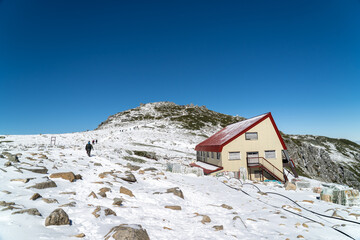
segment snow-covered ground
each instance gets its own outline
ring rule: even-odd
[[[122,224],[139,224],[145,229],[151,239],[293,239],[301,238],[310,239],[351,239],[333,228],[335,228],[356,239],[360,239],[360,225],[353,223],[327,218],[308,212],[282,196],[271,194],[259,194],[257,187],[263,192],[276,192],[294,200],[304,208],[329,216],[335,213],[345,219],[360,223],[360,208],[342,206],[317,200],[319,194],[313,193],[312,189],[298,189],[294,191],[286,191],[283,186],[275,183],[260,183],[241,185],[239,181],[207,176],[201,178],[191,174],[178,174],[165,171],[167,162],[187,164],[195,160],[194,146],[205,138],[193,133],[173,127],[161,128],[148,124],[68,134],[11,136],[0,139],[0,154],[4,152],[18,155],[20,161],[5,168],[6,158],[0,158],[0,240],[19,239],[72,239],[74,235],[85,233],[84,239],[103,239],[112,227]],[[72,206],[61,207],[69,216],[72,225],[54,226],[45,226],[45,219],[54,210],[65,204],[73,202]],[[83,179],[72,182],[59,178],[51,178],[58,187],[42,189],[28,188],[34,184],[47,181],[51,173],[70,172],[81,175]],[[87,157],[84,147],[87,142],[97,138],[92,157]],[[27,214],[12,214],[17,211],[36,207],[42,216],[35,216]],[[156,153],[156,160],[134,154],[136,150]],[[131,171],[138,181],[131,183],[120,178],[126,176],[126,171]],[[166,191],[177,186],[183,193],[184,199]],[[49,169],[47,174],[36,173],[24,169],[38,169],[42,167]],[[133,197],[120,192],[120,187],[124,187],[132,191]],[[113,206],[114,198],[124,198],[121,206]],[[36,200],[30,200],[34,193],[38,193],[43,197]],[[109,188],[104,197],[98,194],[102,188]],[[109,208],[117,215],[105,215],[104,210]],[[139,170],[131,170],[127,164],[140,166]],[[164,206],[180,206],[181,210],[168,209]],[[312,187],[320,186],[319,182],[311,180]],[[56,145],[51,145],[51,137],[56,137]],[[12,202],[14,209],[8,209],[6,205]],[[43,199],[57,199],[47,203]],[[13,181],[25,178],[30,181]],[[97,198],[90,196],[91,192],[95,193]],[[99,205],[101,210],[93,213]]]

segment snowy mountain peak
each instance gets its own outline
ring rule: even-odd
[[[111,116],[105,121],[100,124],[97,129],[117,128],[132,125],[135,123],[138,124],[161,123],[160,125],[164,124],[164,120],[167,123],[174,124],[182,128],[190,130],[213,129],[217,130],[230,124],[243,120],[245,118],[232,116],[216,112],[208,109],[204,106],[199,106],[191,104],[185,105],[178,105],[172,102],[153,102],[155,103],[140,104],[140,106],[135,108],[124,111]]]

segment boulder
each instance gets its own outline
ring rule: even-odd
[[[73,237],[80,238],[84,238],[86,235],[83,233],[79,233],[81,234],[73,235]]]
[[[42,174],[46,174],[48,173],[48,169],[45,167],[41,167],[43,168],[21,168],[21,169],[29,171],[36,173]]]
[[[10,162],[12,162],[16,163],[20,162],[17,155],[8,154],[7,157]]]
[[[75,207],[76,206],[76,202],[72,202],[58,206],[61,207]]]
[[[216,225],[212,227],[216,230],[214,231],[217,231],[223,230],[223,225]]]
[[[181,190],[177,187],[173,188],[167,189],[167,193],[172,193],[176,196],[180,197],[180,198],[184,199],[184,196]]]
[[[181,206],[166,206],[164,207],[170,209],[175,210],[182,210]]]
[[[58,194],[63,194],[76,195],[76,192],[61,192]]]
[[[17,179],[12,179],[9,181],[17,181],[21,182],[26,183],[30,181],[30,178],[20,179],[21,178]]]
[[[313,193],[317,193],[320,194],[322,190],[322,188],[320,187],[314,187],[313,189]]]
[[[0,201],[0,206],[6,206],[4,207],[15,205],[15,202],[10,202]]]
[[[150,240],[150,239],[145,229],[143,229],[141,225],[133,224],[130,225],[126,224],[122,224],[120,225],[112,228],[104,237],[105,240],[107,240],[111,238],[117,240]]]
[[[212,222],[211,221],[210,217],[206,215],[203,215],[203,217],[201,221],[203,224],[208,223]]]
[[[157,169],[153,167],[149,167],[151,168],[147,168],[143,171],[157,171]]]
[[[55,210],[46,218],[45,222],[45,226],[54,225],[70,225],[70,222],[69,217],[65,211],[63,209],[59,208]]]
[[[56,199],[52,198],[42,198],[43,201],[49,204],[52,203],[59,203]]]
[[[92,197],[97,199],[98,198],[94,192],[92,191],[88,196],[88,197],[92,196]]]
[[[38,199],[39,198],[43,197],[38,193],[37,193],[33,194],[33,195],[30,199],[30,200],[34,200],[33,201]]]
[[[104,187],[102,188],[98,191],[105,193],[111,191],[111,189],[107,187]]]
[[[98,195],[104,198],[106,198],[107,197],[106,192],[99,192]]]
[[[131,183],[138,181],[137,180],[133,174],[131,173],[127,173],[126,176],[122,177],[119,177],[123,180]]]
[[[4,163],[4,166],[7,167],[12,166],[12,163],[9,161],[8,161]]]
[[[128,168],[132,171],[136,171],[140,169],[142,167],[135,165],[133,165],[129,163],[125,166]]]
[[[285,185],[285,190],[296,190],[296,185],[290,182],[286,182]]]
[[[96,218],[100,217],[100,214],[97,213],[101,211],[101,207],[99,206],[98,206],[96,208],[92,213]]]
[[[121,198],[114,198],[114,200],[113,205],[118,206],[122,206],[123,199]]]
[[[104,210],[105,216],[112,215],[117,216],[115,212],[111,209],[109,208],[107,208]]]
[[[100,173],[99,176],[98,174],[99,178],[104,178],[108,176],[106,175],[113,174],[113,172],[102,172],[104,173]]]
[[[11,214],[21,214],[26,213],[30,215],[41,216],[42,216],[38,210],[39,209],[33,208],[29,209],[27,209],[14,212]]]
[[[45,182],[39,183],[29,187],[30,188],[42,189],[49,188],[57,187],[56,183],[52,181],[49,181]]]
[[[84,238],[86,235],[83,233],[79,233],[81,234],[74,235],[74,237],[80,238]]]
[[[120,193],[126,194],[127,195],[131,197],[135,197],[134,196],[131,190],[128,189],[122,186],[120,188]]]
[[[76,174],[75,177],[76,180],[82,180],[82,175],[78,174]]]
[[[50,178],[61,178],[67,180],[71,181],[69,182],[74,182],[76,179],[76,177],[74,173],[72,172],[61,172],[59,173],[54,173],[50,175]]]
[[[221,207],[229,210],[233,209],[234,208],[230,206],[225,204],[222,204]]]

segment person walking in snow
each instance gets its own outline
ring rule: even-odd
[[[90,157],[91,149],[92,151],[93,147],[90,142],[91,141],[89,141],[86,146],[85,148],[88,156]]]

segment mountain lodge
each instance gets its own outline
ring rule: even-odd
[[[195,149],[197,152],[197,162],[190,164],[193,166],[199,167],[203,169],[205,174],[210,174],[215,175],[222,172],[233,172],[234,176],[238,178],[253,180],[263,181],[267,179],[272,180],[277,180],[283,182],[288,181],[283,169],[283,164],[292,163],[288,155],[286,146],[270,112],[240,122],[229,125],[196,146]],[[295,174],[294,164],[289,164]]]

